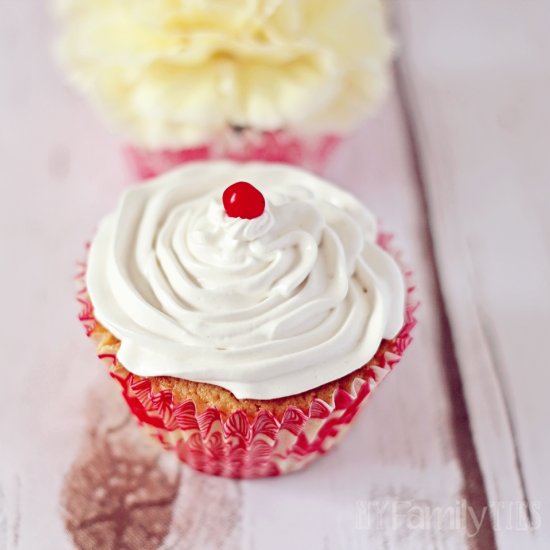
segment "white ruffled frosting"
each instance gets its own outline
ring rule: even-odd
[[[376,244],[377,227],[374,218],[353,196],[304,171],[284,165],[256,163],[243,164],[222,161],[190,164],[150,182],[126,191],[116,211],[104,219],[90,249],[87,286],[97,319],[121,341],[118,358],[129,371],[144,376],[165,375],[222,386],[241,398],[269,399],[297,394],[339,378],[359,368],[374,356],[382,340],[396,337],[404,322],[405,292],[403,276],[394,260]],[[250,220],[227,217],[221,201],[224,189],[236,181],[252,182],[266,197],[266,210],[260,217]]]
[[[136,145],[154,148],[172,148],[202,145],[224,134],[230,126],[248,127],[260,131],[286,130],[292,134],[340,133],[346,131],[377,105],[388,87],[388,66],[392,53],[392,42],[387,29],[381,0],[58,0],[63,27],[59,47],[60,57],[73,83],[93,99],[110,120]]]

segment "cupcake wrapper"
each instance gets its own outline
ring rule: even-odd
[[[135,377],[117,362],[116,352],[105,346],[99,346],[99,357],[107,363],[111,375],[121,386],[124,399],[142,427],[166,448],[176,452],[179,459],[195,469],[206,473],[234,478],[254,478],[279,475],[298,470],[333,447],[346,432],[368,396],[397,363],[412,340],[411,332],[416,322],[414,315],[418,305],[414,298],[414,287],[411,283],[411,272],[403,269],[407,284],[407,300],[404,326],[396,338],[390,342],[384,351],[379,351],[371,361],[367,376],[354,379],[349,392],[340,388],[333,393],[331,403],[315,398],[307,413],[295,407],[288,407],[280,421],[268,410],[260,410],[253,419],[240,410],[225,418],[214,406],[199,412],[192,400],[176,403],[170,390],[154,391],[150,379]],[[86,265],[82,264],[82,269],[77,278],[82,286],[78,295],[81,311],[79,317],[90,337],[96,325],[92,305],[89,301],[84,283]],[[390,247],[391,238],[390,234],[380,234],[379,244],[388,251],[400,262],[400,255]]]
[[[267,132],[256,132],[246,129],[207,145],[191,148],[156,150],[141,149],[130,146],[126,147],[126,153],[135,174],[141,179],[147,179],[156,176],[184,163],[200,160],[225,158],[240,161],[248,161],[255,160],[271,162],[281,162],[301,166],[318,173],[322,172],[331,154],[342,139],[336,135],[325,135],[317,137],[300,138],[287,134],[283,131]]]

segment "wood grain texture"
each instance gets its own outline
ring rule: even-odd
[[[543,516],[550,498],[550,446],[545,435],[550,406],[545,394],[550,380],[543,348],[550,322],[548,216],[550,204],[550,166],[548,159],[550,111],[547,100],[550,85],[548,25],[550,21],[550,6],[544,2],[470,2],[453,3],[425,0],[420,3],[399,2],[403,60],[420,152],[436,254],[473,430],[490,502],[495,508],[495,531],[500,548],[549,548],[550,532]],[[505,515],[515,509],[517,516],[511,519]]]
[[[145,443],[135,427],[134,421],[121,400],[113,400],[111,395],[91,390],[86,398],[88,405],[88,426],[79,453],[65,477],[61,498],[62,514],[66,528],[76,548],[115,548],[119,550],[156,550],[165,539],[172,521],[175,500],[178,495],[181,477],[181,470],[177,462],[152,441]]]
[[[167,488],[180,474],[178,488],[160,496],[153,517],[161,523],[152,527],[162,550],[306,547],[360,549],[493,549],[548,547],[544,525],[537,530],[537,507],[550,493],[545,464],[550,463],[543,422],[549,415],[543,393],[549,377],[538,347],[550,325],[548,295],[541,291],[550,273],[549,258],[547,131],[550,113],[544,99],[550,80],[546,64],[548,12],[542,0],[526,2],[403,0],[395,6],[403,41],[398,94],[392,96],[378,117],[356,134],[334,159],[328,176],[356,194],[383,220],[384,228],[395,232],[407,262],[413,266],[422,302],[414,341],[403,362],[371,398],[364,413],[340,447],[303,472],[278,479],[242,482],[206,477],[180,468],[167,456],[162,466]],[[1,81],[0,182],[0,233],[4,261],[1,273],[3,390],[0,402],[0,550],[91,548],[88,535],[72,536],[66,526],[77,510],[65,498],[79,466],[92,467],[97,457],[135,442],[137,470],[155,453],[136,443],[137,428],[125,425],[123,445],[116,430],[89,454],[91,411],[122,403],[77,323],[72,275],[84,243],[130,179],[116,143],[84,102],[65,87],[49,53],[53,30],[44,1],[7,2],[0,23],[0,74],[9,76]],[[477,531],[467,510],[481,515],[483,506],[499,502],[529,502],[531,526],[526,529],[500,529],[486,517]],[[127,520],[119,519],[124,544],[131,548],[142,537],[138,514]],[[135,479],[117,471],[97,485],[121,479],[132,503]],[[457,522],[431,520],[422,513],[457,513]],[[91,391],[107,401],[89,399]],[[87,497],[85,484],[77,497]]]

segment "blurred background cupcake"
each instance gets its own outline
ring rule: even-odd
[[[60,0],[59,8],[62,30],[58,46],[58,54],[71,82],[94,102],[107,119],[124,137],[128,154],[139,176],[150,177],[186,161],[209,158],[256,159],[298,164],[320,172],[331,152],[346,134],[377,106],[388,88],[388,66],[393,50],[381,0],[156,0]]]

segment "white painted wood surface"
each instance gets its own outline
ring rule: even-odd
[[[527,530],[501,530],[495,525],[499,548],[549,548],[550,527],[545,517],[550,507],[550,453],[546,425],[550,417],[550,405],[545,391],[550,385],[549,360],[544,356],[550,323],[549,262],[550,166],[547,147],[550,142],[550,111],[547,100],[550,87],[550,4],[541,1],[515,2],[484,1],[452,3],[429,0],[399,3],[400,25],[402,32],[404,73],[429,207],[429,221],[436,248],[436,257],[477,448],[490,502],[527,502],[530,518]]]
[[[394,6],[402,43],[397,92],[378,116],[351,140],[333,161],[329,176],[361,197],[395,234],[416,274],[422,305],[414,342],[401,365],[374,395],[355,427],[341,446],[304,472],[273,480],[238,482],[194,474],[141,438],[134,425],[125,423],[125,408],[77,324],[73,292],[74,263],[102,214],[111,209],[130,176],[115,143],[85,103],[64,86],[50,55],[52,28],[44,1],[6,2],[0,25],[0,184],[2,344],[0,419],[0,550],[91,548],[86,529],[117,524],[124,530],[117,547],[107,540],[101,548],[144,548],[142,528],[158,529],[164,540],[150,548],[247,548],[443,549],[549,548],[550,447],[546,437],[550,406],[544,394],[550,378],[543,347],[549,325],[550,165],[546,151],[550,135],[549,6],[544,0],[502,1],[401,0]],[[126,464],[123,449],[132,449],[132,467],[143,467],[143,485],[153,487],[148,517],[129,501],[136,488],[109,486],[111,471]],[[532,523],[523,530],[522,517],[485,516],[477,533],[475,522],[430,520],[422,514],[470,512],[480,519],[485,506],[513,515],[527,500]],[[120,497],[127,513],[101,522],[102,485],[110,505]],[[83,482],[93,464],[103,464],[93,484]],[[75,484],[84,503],[70,493]]]

